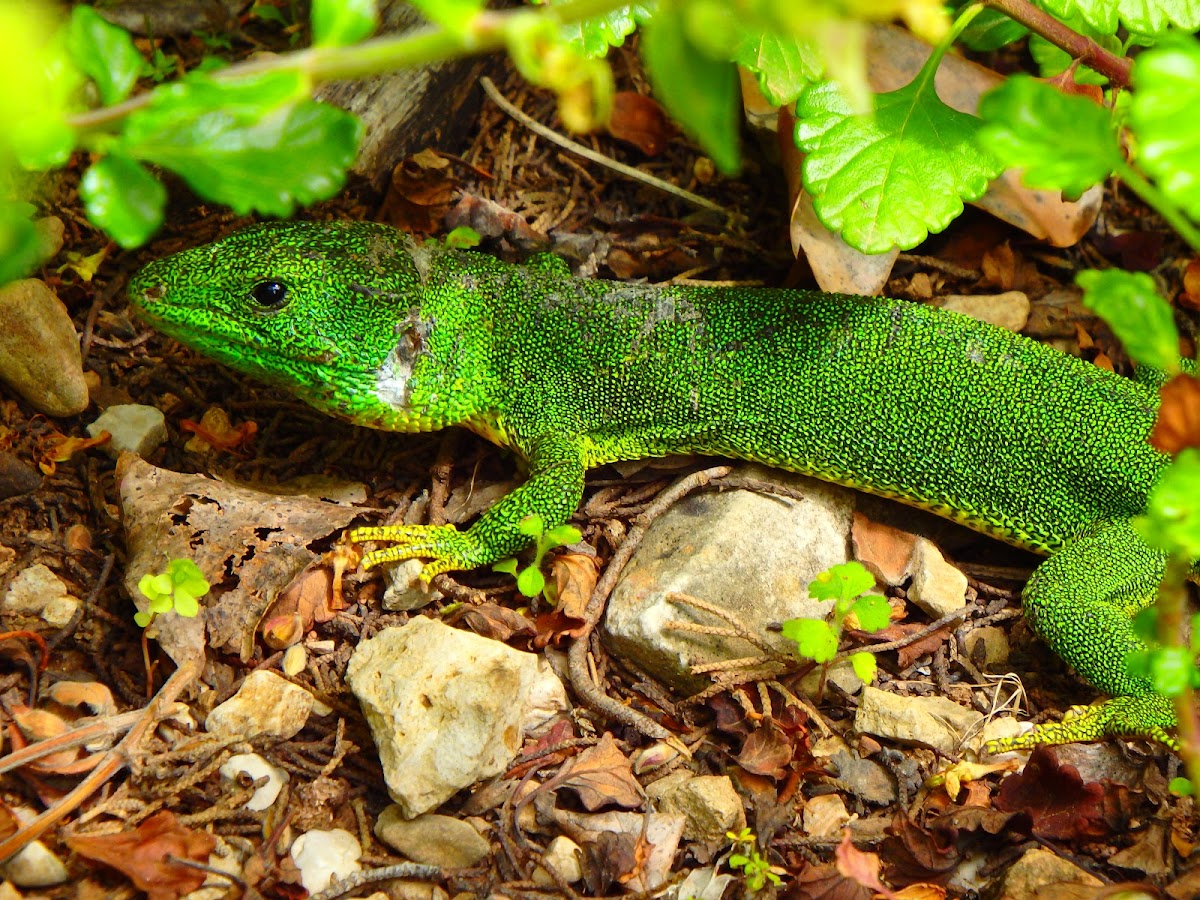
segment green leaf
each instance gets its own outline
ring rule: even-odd
[[[450,231],[444,239],[445,247],[452,249],[470,249],[479,245],[482,239],[480,234],[469,226],[458,226]]]
[[[1028,47],[1030,54],[1038,65],[1041,77],[1048,78],[1059,75],[1071,66],[1074,57],[1036,33],[1030,37]],[[1098,31],[1076,13],[1062,19],[1063,24],[1072,30],[1094,41],[1098,45],[1118,57],[1125,56],[1123,43],[1114,33]],[[1106,77],[1085,65],[1080,65],[1075,69],[1074,80],[1079,84],[1104,85],[1109,82]]]
[[[1187,649],[1179,647],[1161,647],[1151,652],[1149,671],[1150,679],[1156,692],[1168,697],[1176,697],[1190,686],[1194,664]]]
[[[1135,90],[1130,103],[1129,121],[1136,138],[1137,159],[1139,166],[1152,176],[1169,199],[1185,210],[1192,219],[1200,219],[1200,128],[1196,127],[1194,116],[1200,104],[1200,45],[1194,37],[1177,37],[1137,56],[1132,75]]]
[[[379,23],[375,0],[313,0],[311,15],[314,46],[343,46],[355,43],[371,35]]]
[[[1146,35],[1162,34],[1171,24],[1191,32],[1200,27],[1200,6],[1192,0],[1040,0],[1037,4],[1061,19],[1076,11],[1093,27],[1106,34],[1116,34],[1119,21],[1131,31]]]
[[[175,612],[181,616],[191,618],[197,617],[199,610],[199,605],[196,596],[190,592],[182,589],[177,589],[175,593],[173,607]]]
[[[1200,654],[1200,613],[1195,613],[1190,618],[1189,624],[1190,640],[1190,649],[1193,655]]]
[[[540,595],[545,587],[545,578],[539,569],[535,566],[529,566],[521,571],[517,577],[517,586],[520,593],[525,596],[531,598]]]
[[[108,22],[90,6],[78,5],[73,8],[66,33],[66,47],[74,64],[94,81],[105,104],[112,105],[124,99],[131,91],[143,67],[143,58],[134,45],[132,38],[125,30]]]
[[[499,561],[492,565],[492,569],[494,572],[510,574],[516,577],[519,563],[515,557],[511,557]]]
[[[185,590],[197,597],[206,595],[210,588],[209,583],[196,563],[188,558],[176,558],[169,563],[167,571],[176,590]]]
[[[335,194],[344,182],[346,170],[353,161],[361,131],[359,120],[342,110],[304,98],[306,82],[296,73],[274,72],[235,81],[216,80],[206,75],[192,75],[183,81],[157,88],[149,105],[129,115],[121,144],[127,155],[161,165],[181,175],[203,197],[230,205],[240,216],[255,210],[268,215],[289,216],[297,204],[306,204]]]
[[[744,35],[737,45],[733,55],[734,61],[756,75],[759,88],[768,102],[775,106],[782,106],[794,102],[806,88],[824,74],[823,57],[814,42],[803,38],[764,32],[752,32]]]
[[[823,572],[819,573],[809,585],[808,590],[810,597],[820,600],[849,601],[875,586],[874,579],[861,564],[855,561],[838,564]]]
[[[470,23],[483,7],[483,0],[411,0],[411,5],[432,23],[442,27],[452,34],[464,35]]]
[[[170,611],[173,607],[173,597],[169,594],[162,594],[152,598],[149,603],[149,611],[155,614],[163,614]]]
[[[1028,33],[1028,29],[997,10],[984,8],[967,26],[958,37],[964,45],[973,50],[983,52],[992,51],[1018,40]]]
[[[1170,373],[1178,372],[1180,363],[1179,338],[1170,306],[1160,294],[1152,277],[1148,273],[1111,269],[1107,270],[1083,270],[1076,275],[1076,283],[1084,290],[1083,303],[1107,323],[1134,361]]]
[[[784,637],[796,642],[798,655],[803,658],[808,658],[818,663],[826,663],[837,654],[838,640],[832,628],[824,621],[817,619],[793,619],[782,622],[781,631]]]
[[[885,597],[878,594],[865,594],[852,604],[851,610],[858,620],[861,629],[868,632],[874,632],[882,630],[887,627],[890,621],[891,609]]]
[[[0,285],[27,275],[36,267],[40,260],[40,242],[31,215],[34,210],[29,204],[0,200]]]
[[[1104,179],[1122,163],[1121,152],[1109,113],[1086,97],[1065,94],[1029,76],[1018,75],[981,97],[979,112],[984,124],[979,133],[979,141],[1006,165],[1024,169],[1023,183],[1036,188],[1059,189],[1074,197]]]
[[[121,246],[127,249],[141,246],[162,224],[167,196],[165,187],[147,170],[137,162],[122,154],[112,153],[88,169],[81,182],[79,191],[90,219],[107,233]]]
[[[560,525],[545,532],[544,537],[547,549],[578,543],[583,538],[579,529],[570,525]]]
[[[849,659],[856,676],[865,683],[869,684],[875,679],[877,668],[877,663],[875,655],[867,652],[860,651],[850,655]]]
[[[154,614],[148,611],[144,612],[137,612],[134,616],[134,621],[139,627],[146,628],[154,618]]]
[[[1200,448],[1186,448],[1180,452],[1174,461],[1162,472],[1149,497],[1146,514],[1135,519],[1134,526],[1139,535],[1152,546],[1171,554],[1177,554],[1192,559],[1200,559]]]
[[[804,91],[797,105],[796,145],[808,153],[801,173],[819,219],[852,246],[867,253],[883,253],[897,247],[907,250],[924,240],[930,232],[938,232],[963,211],[963,201],[979,198],[1002,167],[975,143],[978,120],[944,105],[933,90],[932,72],[927,65],[912,82],[899,90],[877,96],[874,116],[856,116],[833,82],[821,82]]]
[[[700,145],[721,172],[735,174],[740,167],[738,86],[736,73],[732,63],[711,59],[700,52],[688,39],[680,11],[673,7],[660,10],[642,29],[641,42],[642,57],[656,95],[671,115]]]
[[[649,20],[652,15],[651,7],[644,4],[631,4],[602,15],[561,27],[563,39],[591,58],[605,57],[610,47],[622,46],[625,40],[640,24]]]
[[[1171,793],[1177,796],[1182,797],[1192,796],[1195,792],[1194,786],[1188,778],[1180,776],[1172,779],[1169,783],[1168,788]]]
[[[517,527],[518,532],[531,538],[539,538],[545,533],[545,523],[542,516],[536,514],[532,514],[524,517],[518,522]]]

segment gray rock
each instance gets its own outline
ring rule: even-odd
[[[865,759],[855,754],[848,749],[837,749],[828,759],[835,768],[838,782],[859,799],[872,804],[885,805],[896,801],[898,796],[895,779],[888,769],[873,759]]]
[[[41,475],[29,465],[11,453],[5,452],[0,452],[0,500],[31,493],[40,487],[42,480]]]
[[[0,286],[0,378],[37,410],[51,416],[67,416],[79,414],[88,406],[89,396],[83,371],[78,336],[66,308],[47,285],[36,279],[24,279]]]
[[[742,801],[733,786],[732,780],[726,776],[687,776],[677,780],[670,775],[651,786],[659,786],[656,798],[658,811],[665,813],[675,813],[685,816],[683,838],[704,842],[723,839],[727,831],[745,828],[746,820]]]
[[[109,407],[92,423],[87,426],[88,434],[94,437],[107,430],[112,436],[105,449],[114,458],[124,451],[130,451],[145,458],[166,441],[168,437],[165,418],[162,412],[156,408],[138,404],[122,404]]]
[[[1010,644],[1006,630],[996,626],[984,626],[971,630],[965,637],[966,650],[968,657],[986,672],[1006,671],[1010,652]]]
[[[614,653],[676,687],[692,691],[709,683],[687,673],[692,664],[754,655],[758,652],[744,640],[669,630],[673,621],[725,626],[711,615],[666,600],[668,592],[687,593],[727,611],[741,626],[784,653],[794,652],[794,645],[767,629],[769,624],[797,617],[823,617],[830,604],[809,600],[806,587],[816,574],[847,559],[853,502],[850,490],[754,465],[746,473],[803,491],[804,500],[795,500],[744,490],[690,496],[652,524],[609,600],[604,623],[604,638]]]
[[[392,804],[380,814],[374,827],[376,837],[405,857],[417,863],[448,868],[463,868],[473,866],[488,856],[491,851],[490,843],[467,822],[453,817],[427,813],[407,820],[400,807]]]
[[[314,696],[306,690],[267,670],[257,670],[247,676],[238,690],[231,698],[213,709],[206,718],[205,728],[211,735],[241,735],[249,739],[264,734],[275,735],[285,739],[293,736],[302,729],[313,709]]]
[[[865,685],[855,719],[855,730],[888,739],[930,746],[947,755],[957,754],[962,737],[977,726],[983,716],[944,697],[904,697]]]
[[[423,559],[411,559],[385,567],[386,586],[381,601],[382,609],[393,612],[416,610],[425,607],[441,597],[441,593],[420,582],[419,575],[425,564]]]
[[[359,644],[347,667],[346,680],[363,708],[381,758],[389,793],[408,819],[429,811],[463,788],[504,771],[520,749],[525,718],[531,698],[557,694],[562,710],[568,707],[562,683],[549,692],[537,683],[545,679],[559,680],[539,657],[420,616],[401,627],[387,629]]]

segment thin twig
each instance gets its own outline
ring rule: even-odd
[[[1128,88],[1131,84],[1132,60],[1116,56],[1089,38],[1075,31],[1026,0],[981,0],[985,5],[1002,13],[1031,30],[1085,65],[1108,78],[1113,87]]]
[[[634,167],[628,166],[559,134],[528,116],[505,98],[490,79],[485,76],[480,78],[480,83],[486,93],[505,113],[536,134],[569,151],[607,168],[621,175],[665,192],[694,205],[720,214],[727,217],[731,215],[729,210],[707,199],[662,179],[656,177]]]

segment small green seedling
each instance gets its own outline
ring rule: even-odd
[[[444,244],[449,249],[467,250],[478,246],[482,240],[481,235],[469,226],[459,226],[450,231],[445,237]]]
[[[834,600],[830,621],[803,618],[788,620],[782,623],[782,634],[797,643],[797,655],[826,666],[836,655],[846,617],[853,612],[861,629],[870,632],[882,630],[889,622],[890,608],[885,598],[879,595],[864,593],[875,586],[874,579],[859,562],[853,561],[837,565],[817,575],[809,587],[809,594],[816,600]],[[874,679],[876,668],[875,656],[867,652],[858,652],[850,655],[849,659],[858,678],[868,683]]]
[[[781,878],[773,869],[766,857],[761,854],[756,846],[756,836],[748,826],[737,832],[728,831],[726,835],[734,844],[735,851],[728,858],[727,862],[731,869],[742,870],[748,892],[755,893],[763,889],[768,881],[775,885],[781,885]]]
[[[510,558],[499,561],[493,567],[494,571],[511,574],[516,577],[518,590],[523,595],[530,598],[538,596],[545,590],[546,582],[541,570],[543,560],[547,552],[555,548],[579,542],[582,537],[580,530],[570,525],[562,525],[546,530],[543,518],[537,514],[523,518],[518,525],[518,530],[535,541],[534,557],[529,565],[520,570],[517,558]]]
[[[210,585],[196,564],[191,559],[177,558],[169,562],[166,571],[158,574],[145,574],[139,582],[138,588],[150,601],[148,610],[135,614],[135,622],[141,627],[147,628],[158,614],[174,610],[178,615],[195,618],[199,610],[198,598],[207,594],[210,589]]]

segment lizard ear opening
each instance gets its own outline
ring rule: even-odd
[[[276,281],[265,281],[257,284],[251,289],[251,296],[258,305],[268,310],[277,310],[283,307],[290,297],[287,285]]]

